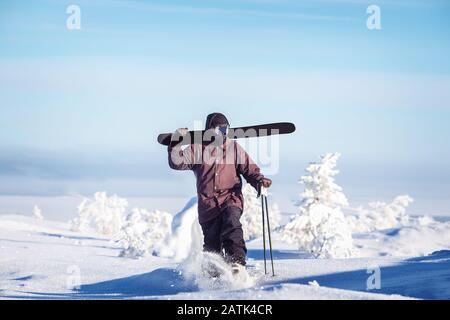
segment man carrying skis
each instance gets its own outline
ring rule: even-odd
[[[244,240],[242,227],[240,220],[243,210],[242,180],[241,175],[257,190],[261,185],[266,188],[271,187],[272,181],[261,174],[260,169],[252,160],[242,147],[237,142],[226,137],[229,129],[229,123],[226,117],[220,113],[213,113],[207,116],[205,128],[206,132],[204,140],[209,140],[209,143],[190,144],[184,150],[180,146],[168,147],[169,161],[170,168],[177,170],[192,170],[196,177],[197,185],[199,221],[204,235],[204,251],[216,253],[223,255],[226,261],[232,264],[233,272],[238,272],[244,266],[247,251]],[[178,129],[175,134],[185,137],[188,129]]]

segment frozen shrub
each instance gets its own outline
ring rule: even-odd
[[[356,209],[356,213],[348,216],[347,219],[352,228],[353,232],[369,232],[400,227],[410,223],[410,218],[406,213],[406,209],[413,200],[414,199],[407,195],[402,195],[396,197],[391,203],[379,202],[375,202],[369,203],[368,208],[361,208]]]
[[[300,250],[305,250],[311,253],[317,258],[346,258],[351,256],[353,252],[353,242],[351,232],[348,224],[341,209],[349,205],[341,187],[334,182],[334,177],[339,171],[335,169],[337,161],[340,156],[338,153],[330,153],[322,156],[320,162],[310,164],[306,170],[308,175],[301,177],[300,182],[304,185],[305,189],[301,195],[302,199],[299,205],[300,206],[299,213],[291,218],[291,221],[283,228],[283,238],[289,242],[297,244]]]
[[[44,218],[42,214],[42,212],[40,208],[36,205],[33,208],[33,215],[36,219],[41,220],[45,219]]]
[[[426,215],[418,218],[417,221],[420,226],[428,226],[433,224],[437,222],[431,217],[427,215]]]
[[[152,254],[154,249],[159,245],[167,238],[171,231],[172,216],[170,214],[156,210],[154,211],[148,211],[144,209],[135,208],[127,217],[125,222],[120,232],[116,235],[115,239],[123,249],[122,250],[120,256],[124,257],[137,258]]]
[[[126,209],[128,205],[127,200],[116,195],[109,197],[107,196],[106,192],[96,192],[93,199],[84,199],[78,207],[78,217],[71,221],[72,230],[81,232],[89,230],[91,226],[94,226],[97,232],[107,235],[113,235],[119,231],[123,225]]]

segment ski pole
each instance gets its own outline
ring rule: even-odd
[[[274,268],[273,255],[272,249],[271,232],[269,218],[269,213],[267,196],[266,195],[262,196],[264,197],[266,209],[267,219],[267,225],[269,242],[269,246],[271,262],[272,272],[272,276],[275,276]]]
[[[272,272],[272,276],[275,276],[274,268],[273,255],[271,236],[269,216],[268,202],[267,197],[264,193],[262,189],[263,188],[262,184],[260,184],[258,190],[258,197],[261,197],[262,220],[263,234],[263,248],[264,262],[264,266],[265,274],[267,274],[267,264],[266,253],[265,226],[265,215],[267,218],[267,229],[269,241],[269,246],[271,262]]]
[[[262,218],[262,222],[263,240],[263,247],[264,265],[264,269],[266,275],[267,273],[266,254],[266,249],[265,230],[265,223],[264,204],[264,197],[261,192],[262,192],[262,184],[260,184],[259,187],[259,193],[258,195],[261,199]]]

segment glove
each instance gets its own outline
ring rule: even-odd
[[[173,132],[173,137],[171,138],[175,137],[175,141],[181,141],[180,138],[183,139],[189,132],[188,128],[180,128]],[[168,146],[168,151],[170,152],[174,149],[179,150],[181,149],[181,145],[178,144],[178,142],[171,142]]]
[[[272,180],[268,178],[262,178],[260,181],[260,182],[264,188],[269,188],[272,184]]]
[[[189,131],[188,128],[181,128],[177,129],[174,133],[175,135],[182,136],[182,137],[186,136]]]

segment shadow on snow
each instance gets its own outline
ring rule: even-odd
[[[272,254],[273,254],[273,260],[295,259],[304,259],[311,258],[310,254],[293,250],[273,250]],[[263,260],[264,258],[264,250],[262,249],[249,249],[247,253],[247,257],[251,259],[258,260]],[[266,259],[269,260],[270,258],[270,254],[268,248],[266,251]]]
[[[397,265],[380,268],[380,279],[381,289],[370,290],[371,293],[394,294],[415,298],[424,299],[450,299],[450,250],[444,250],[435,252],[429,256],[419,257],[408,259]],[[355,271],[337,273],[308,277],[289,279],[277,282],[272,282],[272,284],[294,283],[299,284],[307,284],[311,281],[316,280],[321,286],[341,289],[368,292],[367,287],[367,280],[373,273],[366,270],[357,270]]]
[[[180,274],[178,270],[167,268],[160,268],[148,273],[126,277],[87,285],[82,285],[75,295],[84,298],[133,298],[172,295],[183,292],[199,291],[195,284],[187,282]]]
[[[151,272],[137,275],[84,285],[70,293],[30,292],[25,291],[21,293],[29,294],[29,296],[17,295],[9,295],[8,298],[17,299],[39,299],[43,300],[52,299],[139,299],[145,298],[150,299],[155,299],[163,297],[167,295],[174,295],[178,293],[198,291],[198,287],[194,284],[188,282],[180,275],[178,270],[167,268],[160,268]]]

